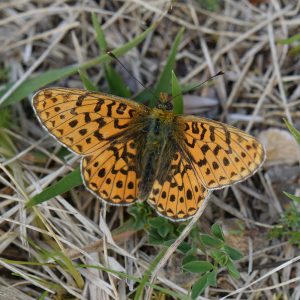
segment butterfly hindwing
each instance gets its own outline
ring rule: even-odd
[[[209,189],[214,189],[221,188],[245,179],[252,175],[262,164],[265,157],[265,153],[262,145],[255,138],[240,130],[231,126],[211,120],[189,116],[177,116],[176,119],[182,130],[184,138],[181,144],[183,149],[187,152],[190,159],[189,163],[192,164],[204,186]]]
[[[151,192],[147,201],[158,211],[158,213],[174,221],[183,221],[193,216],[201,205],[208,194],[208,190],[202,185],[196,173],[189,163],[182,154],[181,152],[177,151],[171,161],[169,170],[165,176],[165,178],[161,183],[159,179],[155,179]]]
[[[139,182],[135,167],[136,150],[134,141],[129,139],[127,142],[118,140],[109,144],[91,155],[83,158],[81,166],[83,179],[87,188],[100,198],[111,204],[118,205],[128,205],[137,200],[138,192],[138,184]]]
[[[148,108],[132,101],[98,92],[89,92],[85,90],[78,89],[58,88],[44,89],[36,93],[33,98],[33,103],[36,113],[44,127],[63,144],[78,154],[85,155],[92,153],[105,144],[107,140],[111,140],[126,130],[131,122],[136,118],[148,112]]]

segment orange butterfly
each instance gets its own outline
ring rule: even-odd
[[[113,205],[130,205],[138,200],[147,201],[154,207],[159,214],[174,221],[188,219],[195,214],[210,190],[219,189],[244,180],[255,173],[264,161],[265,153],[262,145],[254,138],[241,130],[222,123],[200,117],[174,114],[172,102],[168,100],[167,94],[162,94],[156,107],[152,109],[136,102],[115,96],[102,93],[70,88],[47,88],[36,93],[33,98],[33,105],[37,115],[43,126],[61,143],[77,154],[82,155],[81,172],[86,188],[99,198]]]

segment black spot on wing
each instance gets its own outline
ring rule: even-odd
[[[127,105],[123,103],[119,103],[119,105],[116,110],[117,114],[121,114],[120,115],[124,114],[125,109],[126,111]]]
[[[119,181],[117,181],[116,185],[118,188],[122,188],[123,187],[123,183],[120,179]]]
[[[87,129],[84,128],[79,130],[79,134],[82,136],[86,134],[87,133]]]
[[[197,163],[199,167],[201,167],[207,164],[207,162],[206,158],[202,158],[204,159],[200,159]]]
[[[201,148],[201,150],[203,154],[204,156],[210,148],[209,147],[207,144],[204,144]]]
[[[103,178],[105,176],[106,172],[105,168],[103,168],[99,170],[98,175],[99,177]]]
[[[123,129],[128,127],[128,124],[124,124],[124,125],[119,124],[120,122],[120,120],[118,119],[114,119],[114,127],[119,129]]]
[[[192,133],[197,134],[200,132],[199,128],[198,127],[198,123],[196,122],[192,122]]]
[[[229,164],[229,160],[225,157],[224,156],[223,161],[224,166],[228,166]]]
[[[214,155],[216,155],[217,156],[219,152],[221,149],[222,148],[218,145],[217,144],[213,151]]]
[[[187,145],[192,148],[194,148],[196,143],[196,140],[193,139],[191,143],[185,138],[184,140]]]
[[[219,167],[218,163],[214,161],[212,164],[212,165],[215,170],[219,168]]]
[[[213,143],[215,140],[215,133],[214,130],[215,132],[215,127],[211,126],[209,126],[210,135],[210,139]]]
[[[192,200],[192,196],[193,198],[191,190],[189,188],[186,193],[186,196],[188,200]]]
[[[83,101],[87,95],[85,93],[84,95],[80,95],[77,100],[76,102],[76,106],[82,106]]]
[[[94,109],[94,112],[99,112],[100,111],[102,106],[104,102],[104,100],[103,99],[99,99]]]
[[[205,134],[207,130],[204,126],[203,122],[202,124],[201,122],[201,129],[202,129],[201,133],[200,140],[203,140],[205,136]]]
[[[94,134],[95,137],[100,141],[104,140],[103,139],[103,135],[102,134],[101,135],[99,131],[95,131]]]
[[[98,118],[94,121],[98,123],[98,128],[102,128],[105,124],[106,126],[106,121],[105,123],[104,118],[100,117]]]
[[[112,107],[116,105],[116,102],[113,102],[107,105],[107,116],[110,117],[112,116]]]
[[[85,123],[89,123],[91,120],[90,115],[87,111],[85,114],[85,118],[84,116],[85,120]]]
[[[44,93],[45,98],[51,98],[52,96],[52,92],[49,90],[45,90]]]
[[[78,123],[78,120],[73,120],[68,123],[70,127],[74,128]]]

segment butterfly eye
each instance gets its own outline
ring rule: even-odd
[[[167,102],[165,106],[167,110],[173,110],[173,104],[171,102]]]

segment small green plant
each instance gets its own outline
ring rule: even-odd
[[[297,203],[300,203],[300,197],[291,194],[286,192],[283,193],[292,200],[291,204],[285,211],[282,216],[280,220],[280,225],[276,226],[270,233],[271,238],[286,238],[291,243],[295,245],[300,248],[300,212],[297,207]],[[300,146],[300,132],[295,128],[291,124],[285,120],[285,122],[289,130],[294,137]]]
[[[199,5],[203,8],[208,10],[213,11],[217,10],[220,6],[221,2],[218,0],[198,0]]]
[[[182,268],[184,272],[197,273],[199,277],[193,285],[191,291],[192,300],[196,298],[209,286],[216,286],[218,281],[216,281],[218,270],[221,268],[226,268],[232,278],[239,278],[239,273],[232,261],[241,259],[242,255],[237,249],[233,248],[226,243],[222,229],[217,223],[211,226],[211,234],[204,234],[200,232],[199,228],[193,228],[190,234],[191,240],[188,242],[183,241],[177,249],[183,254],[182,263]],[[156,245],[163,245],[167,246],[171,245],[181,232],[185,226],[185,224],[179,224],[170,222],[164,218],[156,217],[148,220],[147,229],[149,236],[149,243]]]
[[[149,218],[150,214],[151,216],[152,211],[149,205],[148,205],[143,202],[141,203],[137,203],[134,205],[130,206],[127,208],[127,212],[132,216],[132,223],[131,227],[135,229],[136,230],[144,229],[146,227],[146,223]]]
[[[231,247],[226,243],[224,235],[220,225],[214,223],[211,228],[211,234],[203,234],[196,230],[193,231],[194,239],[194,245],[182,260],[182,264],[183,270],[187,272],[198,273],[200,276],[196,282],[192,285],[191,295],[192,299],[196,299],[208,286],[216,286],[217,284],[216,279],[219,268],[226,268],[232,278],[238,279],[240,275],[233,262],[234,260],[238,260],[242,258],[242,254],[236,249]],[[201,260],[197,255],[199,251],[198,249],[202,250],[206,256],[206,261]]]
[[[292,56],[294,56],[300,53],[300,42],[299,44],[300,38],[300,34],[296,34],[286,39],[279,40],[278,42],[279,44],[288,45],[293,45],[289,51],[289,54]]]
[[[273,238],[284,238],[288,239],[289,242],[300,248],[300,213],[297,209],[293,202],[290,206],[290,207],[286,209],[281,218],[280,219],[280,225],[277,226],[271,231],[270,236]]]
[[[226,268],[232,278],[239,278],[239,273],[233,262],[242,258],[242,254],[236,249],[227,244],[225,240],[224,234],[220,225],[214,224],[211,228],[211,234],[203,234],[198,227],[194,227],[189,234],[189,240],[181,242],[177,249],[182,256],[182,268],[183,272],[198,273],[199,277],[192,286],[191,291],[191,295],[192,299],[196,299],[208,286],[217,286],[217,273],[222,268]],[[157,216],[152,218],[153,212],[146,203],[139,203],[128,208],[128,212],[134,217],[131,226],[136,229],[144,229],[148,234],[149,243],[156,246],[160,246],[169,247],[178,237],[186,226],[186,222],[182,223],[175,223],[170,221],[165,218]]]

